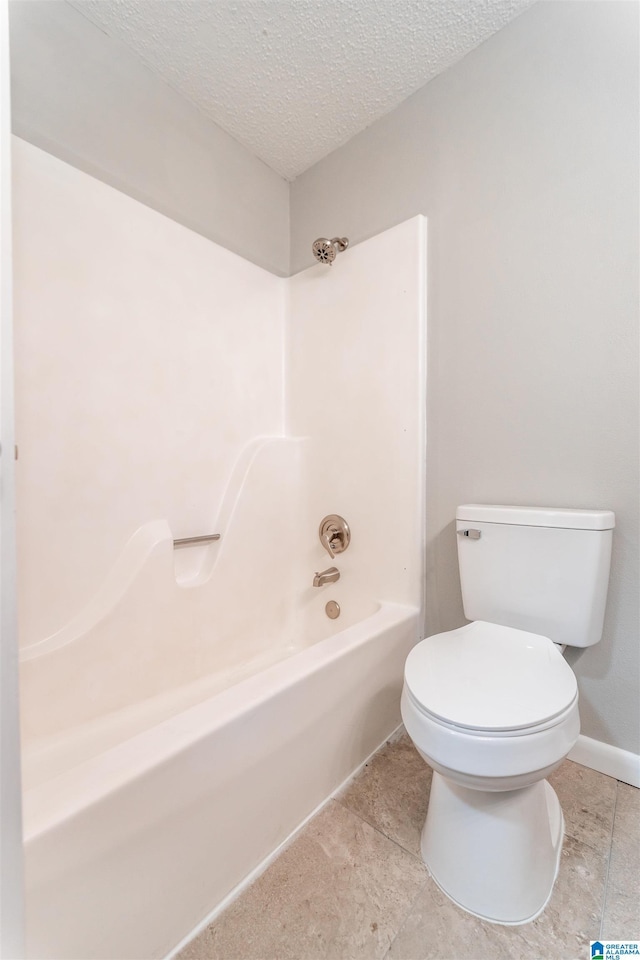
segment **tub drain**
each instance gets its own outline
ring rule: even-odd
[[[325,607],[325,611],[328,617],[332,619],[337,619],[340,615],[340,607],[338,603],[334,601],[329,601]]]

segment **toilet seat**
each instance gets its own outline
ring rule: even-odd
[[[490,741],[509,740],[527,737],[553,729],[563,724],[565,720],[571,717],[577,708],[578,698],[577,694],[567,708],[552,718],[529,726],[512,729],[494,730],[487,730],[477,727],[468,727],[443,720],[424,707],[412,694],[405,681],[403,692],[403,696],[407,702],[411,704],[414,711],[433,727],[439,728],[443,731],[451,731],[470,740],[481,739],[485,742]]]
[[[414,708],[433,722],[471,736],[498,737],[532,734],[562,723],[575,707],[577,700],[577,683],[574,673],[549,638],[517,629],[480,621],[476,621],[455,630],[433,636],[422,641],[410,652],[405,665],[405,687]]]

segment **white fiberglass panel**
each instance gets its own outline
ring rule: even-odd
[[[332,266],[315,265],[290,279],[287,348],[287,412],[289,433],[310,438],[305,487],[309,516],[309,532],[300,566],[305,572],[336,564],[342,579],[330,588],[297,592],[303,611],[319,608],[331,597],[342,604],[347,615],[349,593],[421,606],[424,574],[425,421],[426,401],[426,220],[421,215],[341,253]],[[331,560],[318,540],[317,526],[324,514],[340,513],[350,525],[352,537],[348,550]]]
[[[234,671],[249,662],[290,646],[294,639],[292,592],[294,579],[291,558],[297,554],[300,461],[304,442],[276,438],[258,443],[235,489],[228,491],[221,514],[225,519],[222,539],[205,548],[200,573],[187,582],[176,582],[171,536],[166,522],[159,521],[132,538],[100,592],[58,634],[22,649],[22,729],[25,742],[62,732],[193,682],[213,672]]]
[[[145,523],[164,518],[174,538],[211,533],[233,464],[248,441],[257,436],[282,434],[282,365],[285,282],[28,143],[14,138],[16,421],[20,454],[17,467],[20,634],[23,645],[38,642],[64,626],[90,601],[130,537]],[[188,566],[194,559],[183,550],[178,562]]]

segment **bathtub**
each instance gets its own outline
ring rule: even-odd
[[[214,674],[93,722],[26,745],[24,757],[24,805],[28,958],[75,960],[139,960],[166,957],[269,857],[398,726],[404,659],[420,636],[419,609],[413,606],[382,602],[371,615],[309,646],[288,648],[244,666],[241,673]]]

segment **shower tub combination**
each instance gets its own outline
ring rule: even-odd
[[[178,559],[167,523],[158,521],[136,531],[95,599],[61,631],[22,650],[23,771],[29,958],[70,960],[163,958],[246,878],[367,758],[398,724],[404,659],[420,635],[419,606],[377,600],[358,591],[355,573],[361,546],[336,558],[343,572],[340,582],[313,589],[313,565],[294,570],[285,558],[304,554],[300,540],[311,529],[295,507],[308,441],[265,437],[249,446],[236,468],[222,505],[222,539],[193,549],[201,553],[200,567],[189,579],[177,577]],[[267,489],[271,511],[247,549],[247,533]],[[343,612],[338,620],[328,619],[323,606],[331,598],[339,602]],[[325,551],[315,536],[312,551],[320,562]],[[281,523],[286,507],[290,523]]]
[[[38,960],[155,960],[167,956],[247,881],[399,724],[404,658],[422,634],[425,419],[425,225],[422,217],[348,249],[331,270],[321,263],[283,282],[26,144],[17,155],[18,386],[23,588],[29,598],[40,597],[53,623],[66,601],[70,612],[45,634],[39,627],[38,610],[26,608],[33,630],[21,648],[27,955]],[[215,435],[219,413],[203,432],[213,449],[223,449],[222,485],[213,469],[201,489],[220,486],[197,522],[190,514],[176,520],[170,493],[180,506],[186,482],[193,501],[201,473],[195,463],[164,490],[159,468],[144,474],[137,424],[124,405],[115,432],[99,418],[111,411],[92,393],[95,377],[71,385],[63,367],[56,382],[54,345],[46,340],[53,322],[46,312],[57,304],[57,322],[79,325],[68,335],[82,339],[94,299],[96,337],[109,295],[125,296],[124,273],[140,284],[146,264],[129,260],[151,248],[147,298],[170,299],[157,274],[159,258],[170,249],[174,257],[185,246],[185,271],[203,256],[218,293],[236,270],[236,287],[253,297],[242,315],[245,326],[273,293],[274,334],[280,338],[265,376],[284,377],[274,396],[281,407],[264,430],[267,400],[250,392],[264,388],[258,362],[240,383],[242,356],[233,362],[223,400],[236,388],[238,408]],[[81,603],[94,549],[82,541],[82,531],[64,554],[64,529],[80,511],[95,531],[95,550],[122,530],[131,530]],[[174,415],[170,405],[181,399],[170,385],[160,414],[157,369],[166,369],[161,354],[150,364],[149,384],[125,381],[137,391],[136,417],[144,417],[149,406],[149,426]],[[87,421],[89,433],[71,436],[75,457],[59,458],[52,470],[47,411],[55,409],[66,431],[88,428],[82,417],[95,399],[95,410]],[[317,536],[323,515],[340,513],[351,529],[350,548],[332,560]],[[99,359],[103,365],[114,362],[103,382],[119,384],[127,336],[135,337],[137,317],[127,316],[112,360],[106,354],[114,338],[107,325]],[[33,244],[45,243],[67,260],[74,284],[62,282],[66,261],[40,286],[34,281],[49,259]],[[173,522],[142,517],[137,527],[130,524],[136,504],[163,503]],[[93,508],[121,465],[129,493],[113,506],[107,495]],[[174,549],[174,531],[221,535],[220,540]],[[181,410],[175,434],[177,444],[204,403],[199,393],[191,410]],[[314,573],[331,563],[340,569],[339,582],[313,587]],[[90,236],[102,247],[100,272],[92,273]],[[169,326],[164,337],[176,335],[171,361],[187,336]],[[237,331],[239,307],[230,318],[225,348]],[[210,321],[189,336],[218,336]],[[110,450],[102,469],[92,468],[91,457]],[[338,602],[339,619],[328,619],[326,601]],[[87,474],[82,486],[73,487],[86,457]],[[161,351],[163,336],[139,341]],[[186,448],[201,443],[202,430],[194,431]],[[120,248],[135,235],[130,259]],[[38,499],[52,494],[56,510]],[[145,378],[132,345],[138,377]],[[87,397],[78,413],[76,393]],[[188,287],[178,282],[180,304]]]

